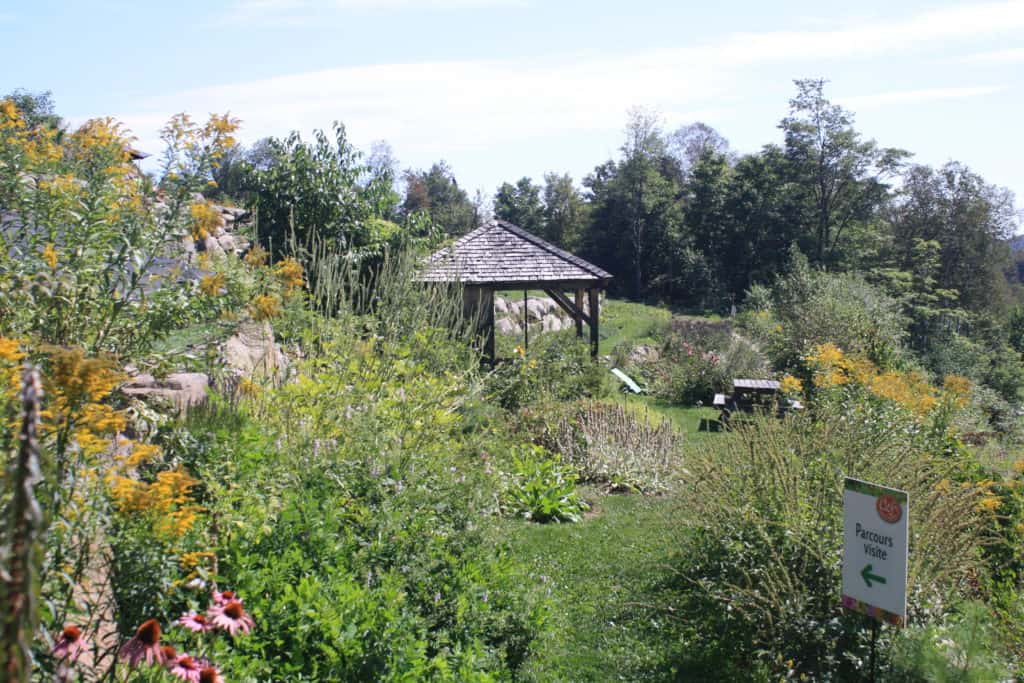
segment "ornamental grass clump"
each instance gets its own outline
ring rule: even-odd
[[[622,404],[597,401],[581,401],[564,408],[553,408],[555,416],[532,428],[536,439],[554,452],[560,453],[566,462],[575,468],[582,483],[595,484],[612,491],[663,492],[672,489],[679,476],[684,437],[668,419],[652,420],[649,414],[633,410]]]
[[[944,616],[954,598],[977,593],[985,525],[976,486],[949,486],[963,468],[955,459],[944,457],[945,437],[922,428],[912,413],[893,403],[873,400],[851,400],[844,403],[819,405],[814,414],[783,419],[757,418],[689,453],[687,483],[679,490],[689,511],[684,522],[694,532],[678,565],[678,578],[692,602],[686,606],[702,633],[718,633],[719,642],[733,642],[728,657],[756,659],[771,667],[792,660],[791,670],[818,680],[848,680],[861,674],[867,655],[867,635],[861,618],[840,609],[843,477],[850,476],[909,491],[911,515],[908,590],[909,622],[919,624]]]

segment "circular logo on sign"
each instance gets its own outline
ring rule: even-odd
[[[902,509],[898,500],[890,495],[886,494],[876,498],[876,509],[880,518],[887,523],[896,523],[902,518]]]

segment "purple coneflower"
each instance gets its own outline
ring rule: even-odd
[[[177,658],[174,666],[170,669],[170,673],[180,679],[192,683],[197,683],[200,679],[200,674],[203,669],[201,661],[188,655],[182,655]]]
[[[160,647],[163,658],[163,663],[169,670],[174,664],[178,657],[175,648],[170,645],[164,645]]]
[[[131,667],[135,667],[141,660],[148,664],[163,664],[164,656],[160,646],[161,628],[158,621],[153,618],[143,623],[132,638],[122,646],[119,655],[121,659],[128,661]]]
[[[194,632],[205,632],[210,630],[214,627],[204,615],[196,613],[190,613],[188,614],[183,614],[177,623]]]
[[[202,668],[197,679],[198,683],[223,683],[223,679],[220,675],[219,670],[212,666]]]
[[[81,653],[87,646],[87,642],[82,633],[80,628],[74,625],[68,625],[63,630],[53,649],[52,654],[55,658],[62,659],[67,658],[71,661],[75,661]]]
[[[233,591],[223,591],[225,592],[213,591],[213,600],[216,606],[221,606],[227,604],[228,602],[235,601],[242,602],[241,598],[236,595]]]
[[[245,612],[240,600],[232,600],[223,605],[213,607],[209,610],[208,614],[214,626],[229,632],[232,637],[239,631],[247,634],[255,625],[253,619]]]

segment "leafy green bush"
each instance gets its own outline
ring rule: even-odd
[[[591,359],[588,345],[571,337],[571,331],[545,333],[527,352],[520,349],[508,361],[500,363],[487,379],[487,393],[497,403],[510,411],[521,407],[552,400],[563,401],[586,397],[600,398],[608,395],[609,391],[606,368]]]
[[[539,446],[527,446],[512,454],[509,480],[504,491],[504,506],[507,511],[541,523],[552,521],[579,521],[581,513],[588,507],[577,491],[575,470]]]
[[[791,255],[790,272],[775,283],[769,304],[762,287],[756,290],[752,308],[740,316],[740,321],[753,338],[770,356],[776,369],[790,371],[801,369],[803,359],[814,347],[826,343],[834,343],[848,353],[863,354],[884,369],[902,361],[904,356],[902,341],[906,336],[907,321],[901,311],[900,303],[856,274],[823,272],[811,269],[806,260],[797,250]]]
[[[928,626],[909,629],[896,638],[893,645],[891,660],[884,678],[898,683],[924,681],[933,681],[937,683],[985,683],[1010,679],[1010,672],[989,612],[985,605],[976,601],[965,604],[953,618]]]
[[[304,368],[297,383],[255,397],[241,416],[228,411],[209,417],[196,414],[180,454],[204,480],[204,503],[217,523],[213,538],[219,561],[214,578],[239,590],[259,627],[224,665],[237,678],[307,680],[476,680],[514,670],[524,658],[540,624],[541,612],[512,581],[510,558],[483,541],[479,518],[493,509],[499,484],[481,467],[474,434],[463,431],[457,409],[466,388],[455,374],[434,375],[414,359],[410,350],[363,342],[339,345]]]

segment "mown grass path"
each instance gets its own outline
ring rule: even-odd
[[[670,496],[602,495],[586,490],[587,498],[594,503],[594,512],[580,523],[540,525],[521,520],[501,521],[496,530],[510,545],[527,573],[522,580],[550,598],[552,606],[546,636],[539,641],[521,673],[526,681],[668,681],[684,679],[676,669],[683,648],[680,626],[664,605],[664,586],[672,575],[669,567],[684,535],[678,501]]]

